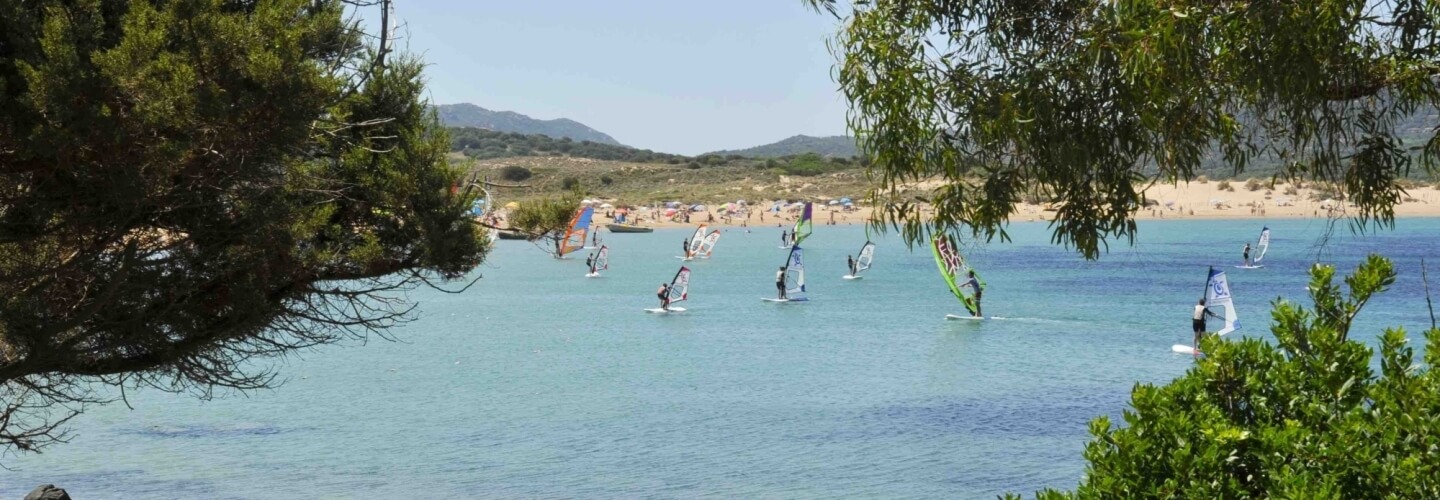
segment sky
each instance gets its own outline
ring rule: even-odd
[[[395,15],[403,21],[401,48],[420,55],[428,64],[426,72],[431,99],[435,104],[472,103],[491,110],[513,111],[539,119],[570,118],[600,131],[629,146],[685,155],[757,146],[800,134],[817,136],[844,135],[846,104],[832,76],[835,60],[824,43],[840,27],[832,15],[813,12],[799,0],[731,0],[723,3],[688,0],[559,1],[555,0],[395,0]],[[369,25],[378,25],[378,7],[361,12]]]

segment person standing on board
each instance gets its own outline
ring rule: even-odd
[[[1251,248],[1249,243],[1247,242],[1243,249],[1243,260],[1244,266],[1251,266],[1250,256],[1250,252]]]
[[[854,259],[852,255],[847,255],[847,266],[849,270],[849,275],[853,277],[856,271],[856,264]]]
[[[787,299],[786,292],[785,276],[786,270],[786,266],[781,266],[777,272],[776,279],[776,284],[778,296],[777,298],[781,300]]]
[[[1206,329],[1206,316],[1219,318],[1219,316],[1209,311],[1205,304],[1205,298],[1200,298],[1195,308],[1192,317],[1192,327],[1194,334],[1193,346],[1196,347],[1198,353],[1198,344]]]
[[[686,258],[691,257],[690,250],[690,239],[686,238],[682,244],[682,255]]]
[[[595,274],[594,259],[595,256],[593,251],[587,255],[586,264],[590,274]]]
[[[970,270],[968,273],[968,280],[964,283],[960,285],[961,288],[966,287],[971,287],[974,291],[974,300],[975,306],[973,311],[970,311],[974,317],[983,317],[981,309],[981,298],[984,286],[979,283],[974,271]]]
[[[787,231],[782,229],[781,240],[782,238],[782,246],[788,246],[788,242],[789,242]]]
[[[657,291],[657,296],[661,302],[661,310],[668,311],[668,305],[670,301],[669,294],[669,287],[667,283],[662,283]]]

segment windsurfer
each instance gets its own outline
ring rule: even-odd
[[[587,254],[586,265],[589,270],[590,274],[595,274],[595,268],[594,264],[595,258],[594,252]]]
[[[682,253],[685,258],[691,257],[690,248],[691,241],[688,238],[683,241],[682,246]]]
[[[782,246],[787,246],[789,241],[787,231],[782,229],[781,239],[782,241]]]
[[[783,300],[787,299],[786,294],[786,286],[785,279],[786,267],[782,265],[777,272],[776,277],[776,284],[778,295],[778,299]]]
[[[1195,307],[1192,319],[1192,326],[1194,334],[1194,341],[1193,345],[1198,349],[1198,344],[1206,329],[1206,316],[1218,318],[1220,317],[1208,310],[1205,305],[1205,299],[1201,297]]]
[[[1251,248],[1249,243],[1247,242],[1243,249],[1243,260],[1244,266],[1251,266],[1250,253]]]
[[[973,270],[968,271],[968,280],[964,283],[960,285],[961,288],[966,287],[971,287],[974,291],[974,310],[970,311],[972,316],[979,317],[983,316],[981,309],[981,298],[984,286],[980,284]]]
[[[669,311],[668,306],[670,301],[669,292],[669,285],[663,282],[657,292],[657,296],[661,302],[661,310]]]
[[[850,276],[854,276],[856,272],[856,268],[855,261],[853,256],[847,255],[847,267],[849,271]]]

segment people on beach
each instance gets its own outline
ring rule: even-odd
[[[777,298],[781,300],[787,299],[786,292],[785,278],[786,268],[785,266],[781,266],[777,272],[776,276]]]
[[[667,283],[662,283],[657,291],[657,296],[661,302],[660,310],[669,311],[668,306],[670,301],[669,294],[669,287]]]
[[[974,302],[975,306],[973,311],[970,311],[973,317],[984,317],[981,308],[981,298],[983,291],[983,286],[979,283],[974,270],[968,271],[968,280],[959,287],[971,287],[974,291]]]

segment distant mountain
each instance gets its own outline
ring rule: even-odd
[[[539,120],[518,113],[507,111],[492,111],[469,103],[436,105],[442,124],[449,127],[472,127],[503,132],[512,132],[524,134],[538,134],[556,138],[569,138],[575,141],[589,141],[602,144],[621,146],[623,145],[610,136],[578,122],[563,118],[551,120]]]
[[[802,135],[797,135],[777,142],[745,149],[717,151],[709,154],[718,155],[738,155],[747,157],[770,158],[813,153],[828,157],[841,157],[846,158],[858,155],[854,137],[844,136],[814,137]]]

